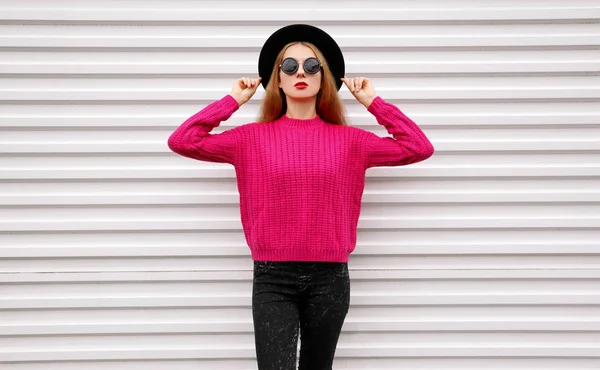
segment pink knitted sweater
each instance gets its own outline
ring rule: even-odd
[[[235,169],[240,200],[241,220],[246,240],[254,260],[269,261],[323,261],[346,262],[356,246],[357,227],[365,181],[365,173],[368,168],[378,166],[400,166],[422,161],[432,156],[434,149],[427,137],[418,126],[395,106],[377,97],[367,109],[393,137],[380,137],[369,131],[354,127],[329,124],[318,117],[302,120],[284,116],[270,123],[247,123],[217,134],[210,134],[211,130],[230,117],[239,107],[233,96],[228,95],[212,103],[185,121],[168,139],[169,149],[183,156],[203,161],[233,164]]]

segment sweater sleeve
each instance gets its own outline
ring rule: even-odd
[[[363,145],[367,168],[379,166],[395,166],[406,165],[422,161],[432,156],[434,152],[434,147],[421,129],[409,118],[404,114],[394,105],[385,101],[381,97],[377,96],[369,106],[368,111],[375,116],[378,123],[384,126],[393,137],[380,137],[371,132],[366,131],[365,137]]]
[[[236,127],[218,134],[209,134],[213,129],[219,126],[221,122],[227,120],[233,113],[239,109],[237,101],[230,95],[226,95],[225,97],[210,104],[189,118],[184,122],[172,133],[168,139],[168,146],[174,152],[183,156],[203,161],[233,164],[237,154],[241,149],[241,144],[240,127]]]

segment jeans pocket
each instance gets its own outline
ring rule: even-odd
[[[254,261],[254,278],[259,279],[263,282],[279,280],[286,278],[287,274],[285,269],[281,265],[276,262],[264,261]]]
[[[267,262],[258,261],[254,261],[253,275],[255,279],[258,278],[265,277],[270,270],[270,269]]]
[[[334,265],[331,270],[335,276],[345,278],[349,276],[348,265],[345,263],[341,263]]]

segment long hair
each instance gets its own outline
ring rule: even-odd
[[[296,44],[301,44],[310,48],[321,62],[323,67],[321,77],[321,88],[317,95],[316,104],[316,112],[324,121],[332,124],[343,125],[347,125],[343,104],[338,94],[337,87],[332,73],[325,58],[318,48],[312,44],[307,42],[292,42],[283,47],[276,59],[269,82],[265,90],[264,98],[262,101],[260,114],[257,122],[271,122],[283,116],[287,110],[287,106],[286,97],[282,89],[279,88],[279,66],[283,60],[283,56],[289,47]]]

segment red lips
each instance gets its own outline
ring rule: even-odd
[[[298,88],[304,88],[309,87],[307,86],[309,85],[304,82],[299,82],[294,85],[294,86]]]

